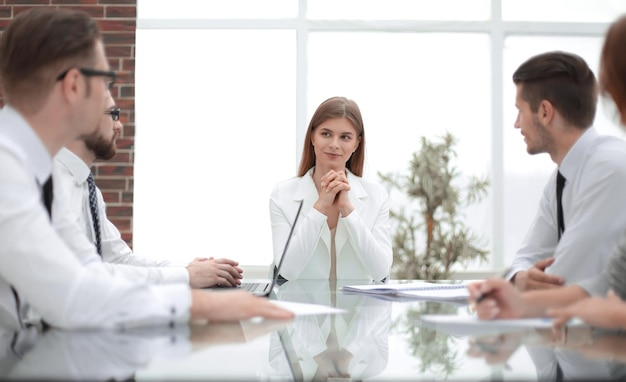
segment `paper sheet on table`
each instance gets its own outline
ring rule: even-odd
[[[549,318],[508,319],[492,320],[481,320],[474,316],[440,315],[421,315],[421,321],[425,326],[450,334],[457,336],[475,336],[515,331],[521,331],[527,329],[551,329],[553,320]],[[586,325],[584,322],[578,319],[574,319],[567,323],[568,326],[579,326]]]
[[[269,300],[273,303],[277,305],[293,312],[296,316],[307,315],[313,315],[336,314],[342,314],[347,312],[346,310],[328,306],[323,305],[302,303],[285,301],[273,300]]]

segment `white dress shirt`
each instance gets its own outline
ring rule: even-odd
[[[112,222],[108,220],[106,213],[106,206],[101,191],[96,187],[97,199],[101,232],[102,257],[108,268],[113,272],[124,274],[134,280],[141,280],[151,283],[189,283],[189,274],[183,265],[136,255],[122,238],[119,231]],[[68,206],[67,210],[71,214],[71,218],[83,229],[84,233],[91,242],[95,244],[95,235],[89,200],[89,193],[87,178],[91,171],[82,159],[64,147],[56,156],[54,166],[58,167],[58,175],[53,179],[66,196]],[[118,266],[122,264],[127,266]]]
[[[566,179],[562,200],[565,230],[559,242],[557,232],[556,169],[548,181],[541,199],[538,212],[521,247],[517,253],[509,277],[513,276],[516,272],[529,269],[539,260],[554,256],[556,260],[545,272],[564,277],[567,284],[577,282],[600,275],[607,265],[609,258],[614,252],[626,227],[626,199],[623,194],[626,189],[626,142],[619,138],[599,135],[595,129],[589,128],[578,140],[565,156],[559,169]]]
[[[270,198],[270,212],[273,240],[274,264],[278,263],[298,208],[300,200],[304,200],[302,211],[281,268],[280,274],[288,280],[305,279],[328,279],[330,270],[331,232],[327,223],[327,217],[312,207],[318,198],[318,193],[312,178],[313,168],[302,177],[296,177],[278,184],[274,189]],[[346,217],[339,217],[335,237],[337,279],[370,280],[378,281],[388,277],[393,259],[389,219],[389,200],[387,192],[380,184],[363,179],[347,171],[347,176],[351,189],[348,194],[355,209]]]
[[[111,275],[104,266],[93,245],[88,240],[80,228],[67,219],[62,209],[64,204],[62,191],[55,185],[55,201],[52,212],[53,226],[42,202],[41,184],[49,177],[53,160],[39,138],[21,115],[9,106],[5,106],[0,112],[0,209],[0,309],[5,320],[9,315],[18,324],[23,318],[17,313],[16,300],[11,290],[11,285],[17,291],[21,305],[27,303],[49,324],[63,328],[124,326],[150,324],[161,324],[188,320],[191,303],[191,295],[189,285],[177,284],[153,286]]]

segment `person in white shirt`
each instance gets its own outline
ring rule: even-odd
[[[300,200],[303,200],[302,217],[295,228],[291,243],[282,265],[281,276],[286,280],[309,279],[320,279],[335,280],[345,279],[379,281],[389,276],[393,256],[392,251],[389,218],[389,198],[386,190],[378,183],[362,178],[365,155],[365,137],[362,117],[357,103],[344,97],[332,97],[321,103],[315,112],[308,127],[298,176],[276,185],[270,196],[270,213],[273,237],[274,263],[278,263]]]
[[[76,225],[69,222],[53,226],[51,220],[64,219],[51,206],[52,200],[63,197],[62,193],[52,197],[51,188],[52,159],[61,148],[73,140],[93,133],[105,108],[106,95],[116,77],[115,72],[110,71],[100,33],[95,22],[84,12],[43,7],[36,7],[18,14],[7,27],[0,38],[0,80],[6,104],[0,112],[0,242],[0,318],[17,328],[23,327],[30,306],[49,326],[61,328],[124,327],[139,325],[171,324],[193,320],[226,321],[262,317],[278,319],[293,317],[293,313],[279,307],[268,300],[243,292],[214,293],[192,289],[186,284],[151,285],[110,274],[104,266],[94,247]]]
[[[512,76],[517,88],[516,103],[518,114],[514,127],[522,133],[529,154],[548,153],[557,166],[545,187],[536,216],[512,264],[512,269],[506,277],[520,290],[557,288],[601,274],[626,228],[626,198],[622,197],[626,185],[626,141],[616,137],[599,135],[592,125],[595,116],[598,92],[595,76],[583,59],[575,54],[555,51],[536,55],[522,64]],[[563,230],[559,233],[559,216],[556,181],[559,173],[565,178],[561,203],[562,209],[561,218]]]
[[[142,279],[150,283],[164,283],[181,282],[188,283],[194,288],[203,288],[218,284],[222,286],[233,286],[241,284],[242,271],[237,262],[229,259],[197,258],[185,267],[166,260],[158,260],[143,256],[136,255],[122,238],[120,233],[113,223],[107,219],[105,202],[99,189],[95,186],[98,215],[98,224],[94,224],[90,204],[90,193],[87,180],[91,172],[90,168],[95,159],[108,160],[113,158],[117,152],[116,141],[123,127],[120,121],[120,111],[110,94],[106,98],[106,112],[101,115],[97,131],[89,136],[72,141],[55,156],[55,164],[59,169],[55,180],[68,200],[69,212],[88,238],[100,248],[99,253],[104,261],[114,271],[123,272],[133,279],[138,280]],[[131,265],[120,270],[119,264]],[[100,237],[95,234],[95,228],[99,229]]]

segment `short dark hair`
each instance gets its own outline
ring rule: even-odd
[[[314,166],[316,158],[314,148],[311,140],[315,129],[327,120],[335,118],[345,118],[349,120],[354,127],[360,140],[358,147],[347,162],[346,167],[349,171],[358,176],[362,176],[365,158],[365,138],[363,121],[360,110],[355,101],[344,97],[331,97],[320,104],[311,119],[306,133],[302,156],[298,173],[298,176],[304,176],[308,170]]]
[[[554,106],[567,122],[574,126],[587,128],[591,126],[595,117],[598,91],[595,76],[587,64],[581,57],[571,53],[556,51],[540,54],[532,57],[523,63],[513,74],[513,82],[518,85],[523,83],[521,98],[529,103],[532,111],[536,113],[542,100],[547,100]]]
[[[41,103],[48,95],[56,80],[56,75],[67,67],[92,64],[95,60],[95,43],[102,37],[96,24],[85,12],[49,7],[36,7],[18,14],[4,31],[0,40],[0,79],[5,96],[10,103],[28,101],[31,107]]]

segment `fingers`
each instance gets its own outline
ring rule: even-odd
[[[237,266],[240,264],[236,261],[231,259],[224,258],[220,258],[218,259],[214,259],[213,261],[217,264],[223,264],[233,266]]]
[[[550,257],[550,258],[540,260],[535,263],[534,267],[538,268],[543,271],[546,268],[554,263],[555,259],[554,257]]]
[[[546,314],[554,319],[553,322],[553,327],[555,331],[560,331],[563,327],[573,316],[570,309],[566,308],[550,308],[546,310]]]
[[[621,299],[613,290],[609,290],[607,293],[607,299],[616,302],[620,302],[621,300]]]
[[[565,283],[565,279],[562,277],[550,274],[545,273],[544,271],[534,267],[528,270],[527,276],[526,287],[528,289],[547,289],[559,287]]]

